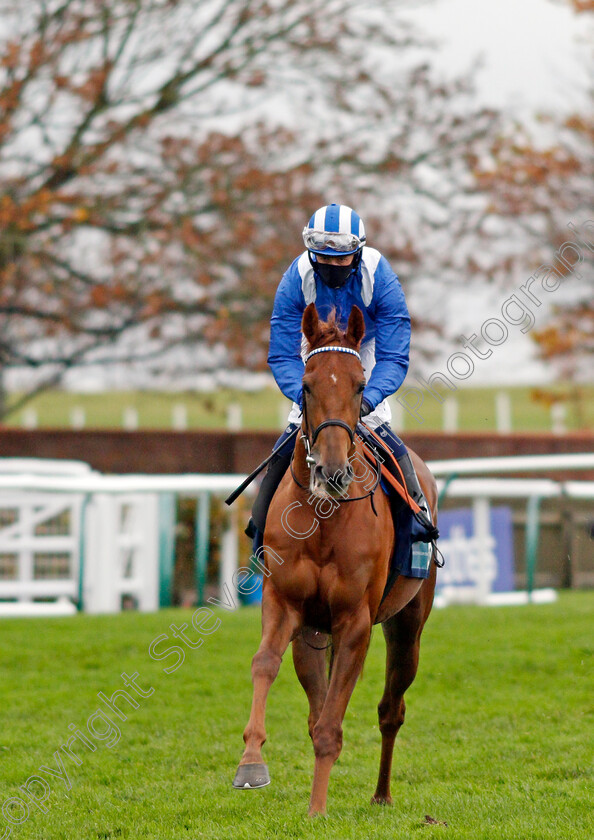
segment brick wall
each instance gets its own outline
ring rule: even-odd
[[[53,430],[0,429],[0,457],[29,457],[75,459],[85,461],[99,471],[109,473],[248,473],[268,455],[278,435],[268,432],[185,431]],[[594,433],[581,433],[555,435],[544,433],[499,435],[492,433],[445,434],[441,433],[407,433],[404,441],[425,460],[512,455],[594,452]],[[582,472],[557,477],[594,478],[594,473],[586,474]]]

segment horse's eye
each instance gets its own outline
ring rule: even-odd
[[[310,386],[305,383],[303,383],[302,388],[304,393],[308,394],[312,393],[311,392]]]
[[[364,390],[366,385],[367,384],[363,382],[358,385],[356,392],[357,394],[361,394]]]

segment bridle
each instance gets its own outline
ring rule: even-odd
[[[307,413],[306,400],[304,395],[303,402],[303,413],[305,433],[301,432],[301,440],[303,441],[306,453],[305,460],[310,469],[314,466],[316,462],[311,453],[320,432],[325,428],[332,426],[341,427],[348,433],[350,439],[351,447],[354,443],[355,430],[349,424],[342,420],[337,418],[326,419],[319,424],[314,430],[310,441],[309,428]],[[330,345],[313,350],[304,358],[304,365],[315,355],[326,352],[339,352],[354,355],[361,363],[361,357],[358,352],[350,348]]]
[[[348,433],[352,447],[354,445],[355,429],[351,428],[345,421],[337,418],[331,418],[323,421],[314,429],[310,442],[306,402],[305,396],[303,402],[303,412],[304,427],[301,431],[301,436],[306,452],[305,460],[310,470],[316,463],[311,453],[320,432],[326,427],[335,426],[342,428]],[[373,511],[377,515],[373,500],[374,494],[380,482],[381,476],[381,471],[379,463],[377,463],[376,480],[372,488],[365,494],[361,496],[336,499],[334,500],[339,503],[358,501],[370,497]],[[361,362],[360,354],[352,349],[339,346],[325,346],[312,351],[303,359],[306,365],[311,357],[320,353],[333,351],[353,355]],[[290,470],[294,482],[302,489],[308,491],[308,488],[301,484],[293,469],[293,458],[291,458]]]

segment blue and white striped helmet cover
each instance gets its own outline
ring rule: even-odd
[[[318,209],[312,216],[308,224],[303,231],[303,237],[306,248],[316,254],[329,255],[345,255],[356,253],[365,243],[366,239],[363,221],[353,209],[345,205],[331,204]]]

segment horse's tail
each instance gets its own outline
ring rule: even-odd
[[[326,655],[328,670],[328,681],[330,681],[332,675],[332,671],[334,662],[334,646],[331,639],[329,645],[327,649]]]
[[[328,665],[328,681],[330,681],[332,674],[332,670],[334,662],[334,646],[331,639],[330,641],[327,650],[326,656]],[[366,656],[369,649],[371,642],[371,638],[373,634],[373,627],[370,635],[366,652]],[[363,678],[365,660],[364,662],[361,671],[359,679]]]

